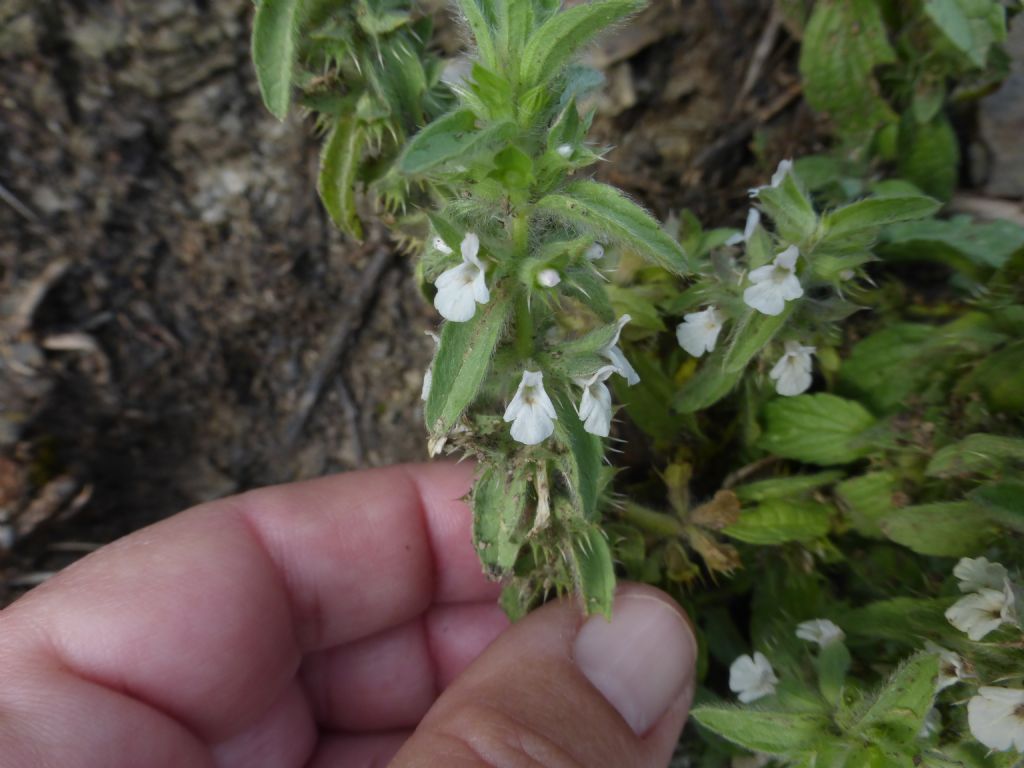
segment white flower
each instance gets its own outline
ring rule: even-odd
[[[574,151],[574,147],[570,144],[563,144],[558,147],[556,151],[558,155],[564,159],[569,159],[573,155]]]
[[[1014,620],[1014,595],[1008,581],[1002,590],[983,588],[960,599],[945,612],[945,617],[954,627],[966,633],[971,640],[979,641],[1003,624]]]
[[[752,284],[744,291],[743,300],[749,306],[765,315],[776,316],[782,313],[786,302],[800,298],[804,292],[801,284],[795,273],[795,266],[800,254],[797,246],[790,246],[777,255],[771,264],[760,267],[750,272],[749,277]]]
[[[958,579],[960,591],[964,593],[974,592],[984,588],[996,590],[1002,590],[1008,578],[1008,573],[1005,567],[998,563],[988,561],[986,557],[972,558],[962,558],[953,569],[953,575]]]
[[[587,260],[594,261],[602,259],[605,254],[605,250],[602,244],[595,242],[587,248],[588,249],[584,252],[584,256]]]
[[[706,352],[710,353],[714,350],[725,319],[716,307],[712,306],[701,312],[692,313],[684,315],[684,322],[678,325],[676,330],[678,343],[686,352],[695,357],[700,357]]]
[[[810,387],[812,380],[812,361],[811,356],[817,349],[812,346],[804,346],[795,341],[786,341],[785,346],[785,352],[769,373],[770,378],[776,382],[776,390],[778,394],[785,396],[795,396],[804,392]]]
[[[755,652],[753,656],[743,655],[734,660],[730,667],[729,684],[730,690],[738,694],[738,699],[743,703],[749,703],[773,694],[778,680],[767,658],[761,652]]]
[[[543,387],[543,376],[542,372],[524,371],[517,392],[504,413],[504,422],[512,422],[511,435],[517,441],[527,445],[536,445],[550,437],[554,430],[554,421],[557,417],[553,404]]]
[[[434,249],[447,255],[453,254],[453,251],[442,238],[438,236],[433,239],[432,244]]]
[[[965,673],[963,661],[959,655],[930,641],[926,641],[925,650],[939,657],[939,670],[935,688],[936,693],[958,683],[964,679]]]
[[[761,214],[757,209],[751,208],[748,213],[744,231],[742,234],[738,233],[726,240],[725,245],[737,245],[747,243],[760,223],[761,219]]]
[[[754,198],[759,194],[761,190],[769,188],[777,188],[782,184],[786,177],[793,169],[793,161],[788,159],[783,159],[779,164],[771,179],[770,185],[758,187],[749,190],[749,195]]]
[[[626,314],[619,318],[617,330],[613,339],[599,353],[613,365],[618,373],[625,378],[629,387],[639,383],[640,377],[625,357],[618,345],[622,330],[631,319],[630,315]]]
[[[488,303],[490,296],[485,277],[485,269],[478,257],[479,247],[479,237],[469,232],[461,243],[462,263],[442,273],[435,282],[437,293],[434,300],[434,305],[443,317],[454,322],[466,322],[474,316],[477,303],[484,304]]]
[[[845,637],[843,630],[831,621],[826,619],[816,619],[800,623],[796,630],[796,638],[815,643],[823,648],[837,642],[841,642]]]
[[[421,398],[425,403],[429,398],[432,387],[432,382],[434,363],[433,359],[428,366],[424,374],[421,392]],[[427,330],[426,334],[433,340],[435,347],[435,357],[436,351],[440,344],[440,339],[437,334]]]
[[[538,274],[537,279],[538,283],[543,287],[552,288],[558,285],[561,281],[561,277],[557,270],[548,268],[543,270]]]
[[[590,433],[602,437],[609,436],[612,417],[612,408],[611,393],[605,383],[617,370],[614,366],[610,365],[600,368],[591,378],[577,380],[577,384],[583,387],[583,392],[579,410],[579,417],[584,423],[585,430]]]
[[[981,744],[998,751],[1009,751],[1012,747],[1024,754],[1024,690],[995,687],[980,687],[977,696],[972,697],[968,703],[968,722],[971,733]]]

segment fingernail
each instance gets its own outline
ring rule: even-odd
[[[657,722],[680,695],[693,676],[696,653],[696,643],[692,632],[679,612],[655,595],[633,594],[619,595],[615,600],[611,622],[600,616],[591,617],[579,630],[574,647],[576,665],[626,721],[637,735],[641,735]]]

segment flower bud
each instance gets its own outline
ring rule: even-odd
[[[572,156],[574,152],[574,147],[569,144],[563,144],[558,147],[556,151],[558,155],[564,159],[568,160]]]
[[[537,280],[540,285],[547,288],[552,288],[558,285],[561,281],[561,277],[555,269],[548,268],[541,271],[537,276]]]
[[[584,256],[587,260],[596,261],[604,257],[605,253],[604,247],[599,243],[594,242],[585,252]]]

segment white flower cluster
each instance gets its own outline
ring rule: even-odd
[[[1006,570],[1001,564],[992,562],[983,557],[960,559],[952,574],[958,579],[960,592],[967,594],[944,612],[947,620],[974,641],[979,641],[1005,623],[1017,623],[1014,590]]]
[[[476,233],[467,233],[460,246],[462,262],[443,272],[435,281],[436,295],[433,303],[443,317],[452,322],[468,322],[475,314],[477,304],[487,304],[491,297],[486,281],[486,268],[479,258],[480,240]],[[575,383],[583,389],[578,413],[587,432],[603,437],[609,436],[613,412],[610,391],[605,383],[614,374],[620,374],[631,387],[640,381],[640,377],[625,357],[618,344],[622,329],[632,318],[624,314],[618,321],[614,339],[598,352],[608,363],[586,378],[577,379]],[[504,413],[504,421],[512,424],[511,434],[514,439],[527,445],[538,445],[553,434],[557,413],[551,400],[544,388],[542,372],[525,370],[515,395]],[[537,282],[543,288],[553,288],[560,284],[561,276],[555,269],[544,269],[537,274]],[[586,250],[585,257],[593,262],[604,257],[604,246],[595,242]],[[427,401],[432,387],[433,367],[432,363],[424,378],[422,398]],[[432,244],[435,249],[447,255],[454,254],[453,250],[442,238],[436,237]],[[573,149],[567,145],[558,149],[564,157],[563,149]]]
[[[623,315],[618,321],[614,338],[598,352],[608,363],[586,378],[577,379],[576,384],[582,388],[582,397],[577,412],[587,432],[602,437],[608,437],[613,414],[611,395],[606,383],[613,374],[624,376],[628,385],[632,386],[640,381],[639,376],[625,357],[618,345],[623,327],[631,320],[630,315]],[[535,371],[524,371],[518,390],[505,411],[504,421],[512,423],[511,434],[514,439],[527,445],[537,445],[552,435],[557,415],[550,398],[543,387],[543,373]]]

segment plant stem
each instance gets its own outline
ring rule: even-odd
[[[528,303],[528,294],[524,291],[520,291],[516,299],[515,316],[515,345],[517,356],[524,362],[532,357],[534,352],[534,329],[532,316]]]
[[[673,537],[682,536],[685,532],[682,522],[670,515],[654,511],[633,503],[627,503],[621,514],[623,519],[650,533],[660,536],[668,536]]]

